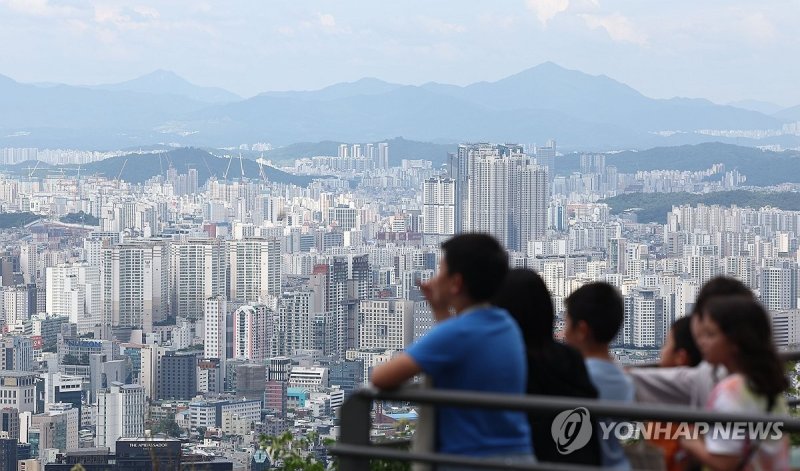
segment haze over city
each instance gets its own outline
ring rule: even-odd
[[[611,76],[655,98],[685,97],[706,98],[721,104],[743,100],[761,100],[785,107],[800,105],[800,93],[794,85],[800,66],[787,55],[800,42],[793,27],[800,21],[800,5],[790,0],[759,2],[717,0],[700,2],[686,0],[646,3],[633,0],[506,0],[488,3],[450,0],[432,3],[417,0],[388,4],[353,1],[262,2],[244,1],[221,5],[210,2],[80,2],[10,0],[0,2],[4,28],[0,34],[0,54],[4,59],[1,73],[23,82],[53,82],[83,85],[119,82],[160,69],[169,69],[199,85],[224,87],[246,98],[265,91],[317,89],[339,82],[375,77],[391,82],[419,85],[431,81],[461,85],[499,79],[548,60],[572,69]]]
[[[419,456],[504,469],[511,465],[583,465],[593,469],[634,470],[646,460],[657,469],[800,469],[800,450],[788,437],[800,424],[788,411],[798,403],[800,324],[800,78],[800,3],[793,1],[502,0],[493,2],[435,1],[180,1],[0,0],[0,471],[122,471],[409,470]],[[758,437],[751,427],[766,422],[775,433]],[[490,400],[487,410],[455,406]],[[719,412],[749,414],[737,423]],[[647,435],[653,424],[668,437]]]

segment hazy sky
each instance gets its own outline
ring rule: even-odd
[[[545,61],[594,74],[605,74],[654,97],[704,97],[720,103],[743,99],[768,100],[784,106],[800,105],[800,34],[800,0],[358,0],[162,1],[0,0],[0,72],[22,82],[55,82],[91,84],[121,81],[164,67],[198,84],[220,86],[248,97],[265,90],[308,89],[369,76],[400,83],[418,84],[430,81],[463,84],[484,80],[495,80]]]

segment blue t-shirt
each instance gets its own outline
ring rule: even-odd
[[[634,386],[631,378],[627,376],[619,366],[612,362],[588,357],[585,361],[590,378],[598,391],[598,399],[603,400],[618,401],[630,403],[634,401]],[[600,436],[603,466],[619,470],[630,470],[631,466],[619,441],[614,436],[604,439]],[[613,421],[609,418],[606,422]]]
[[[429,333],[412,345],[406,351],[432,380],[436,389],[447,389],[501,393],[524,394],[526,390],[527,370],[524,342],[518,326],[506,311],[495,307],[483,307],[466,311],[435,326]],[[437,449],[444,453],[479,456],[513,453],[532,453],[529,427],[525,413],[521,411],[455,408],[439,406],[437,410]]]

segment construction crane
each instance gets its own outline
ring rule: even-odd
[[[119,181],[121,177],[123,170],[124,170],[127,163],[128,159],[125,159],[124,163],[123,161],[123,165],[120,170],[116,178],[117,181]]]
[[[226,168],[225,172],[223,176],[223,178],[227,183],[227,178],[231,163],[232,163],[232,159],[233,157],[229,155],[227,155],[229,161]]]
[[[37,159],[35,165],[33,168],[29,167],[26,168],[26,170],[31,170],[28,176],[28,178],[32,178],[33,176],[33,175],[38,168],[40,161],[38,160]]]

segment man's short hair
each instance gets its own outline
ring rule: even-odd
[[[700,290],[696,298],[693,310],[692,315],[697,315],[702,319],[706,305],[710,299],[718,297],[744,297],[754,301],[755,298],[753,292],[745,285],[740,281],[732,277],[718,276],[707,281]]]
[[[509,270],[507,253],[493,237],[487,234],[477,233],[458,234],[441,245],[449,274],[461,274],[467,294],[473,301],[480,302],[487,301],[492,298],[503,282],[505,277]]]
[[[622,298],[617,289],[608,283],[600,282],[593,282],[585,285],[574,291],[565,301],[566,311],[573,324],[583,320],[587,325],[595,342],[606,344],[610,343],[616,336],[624,320],[624,306]]]

